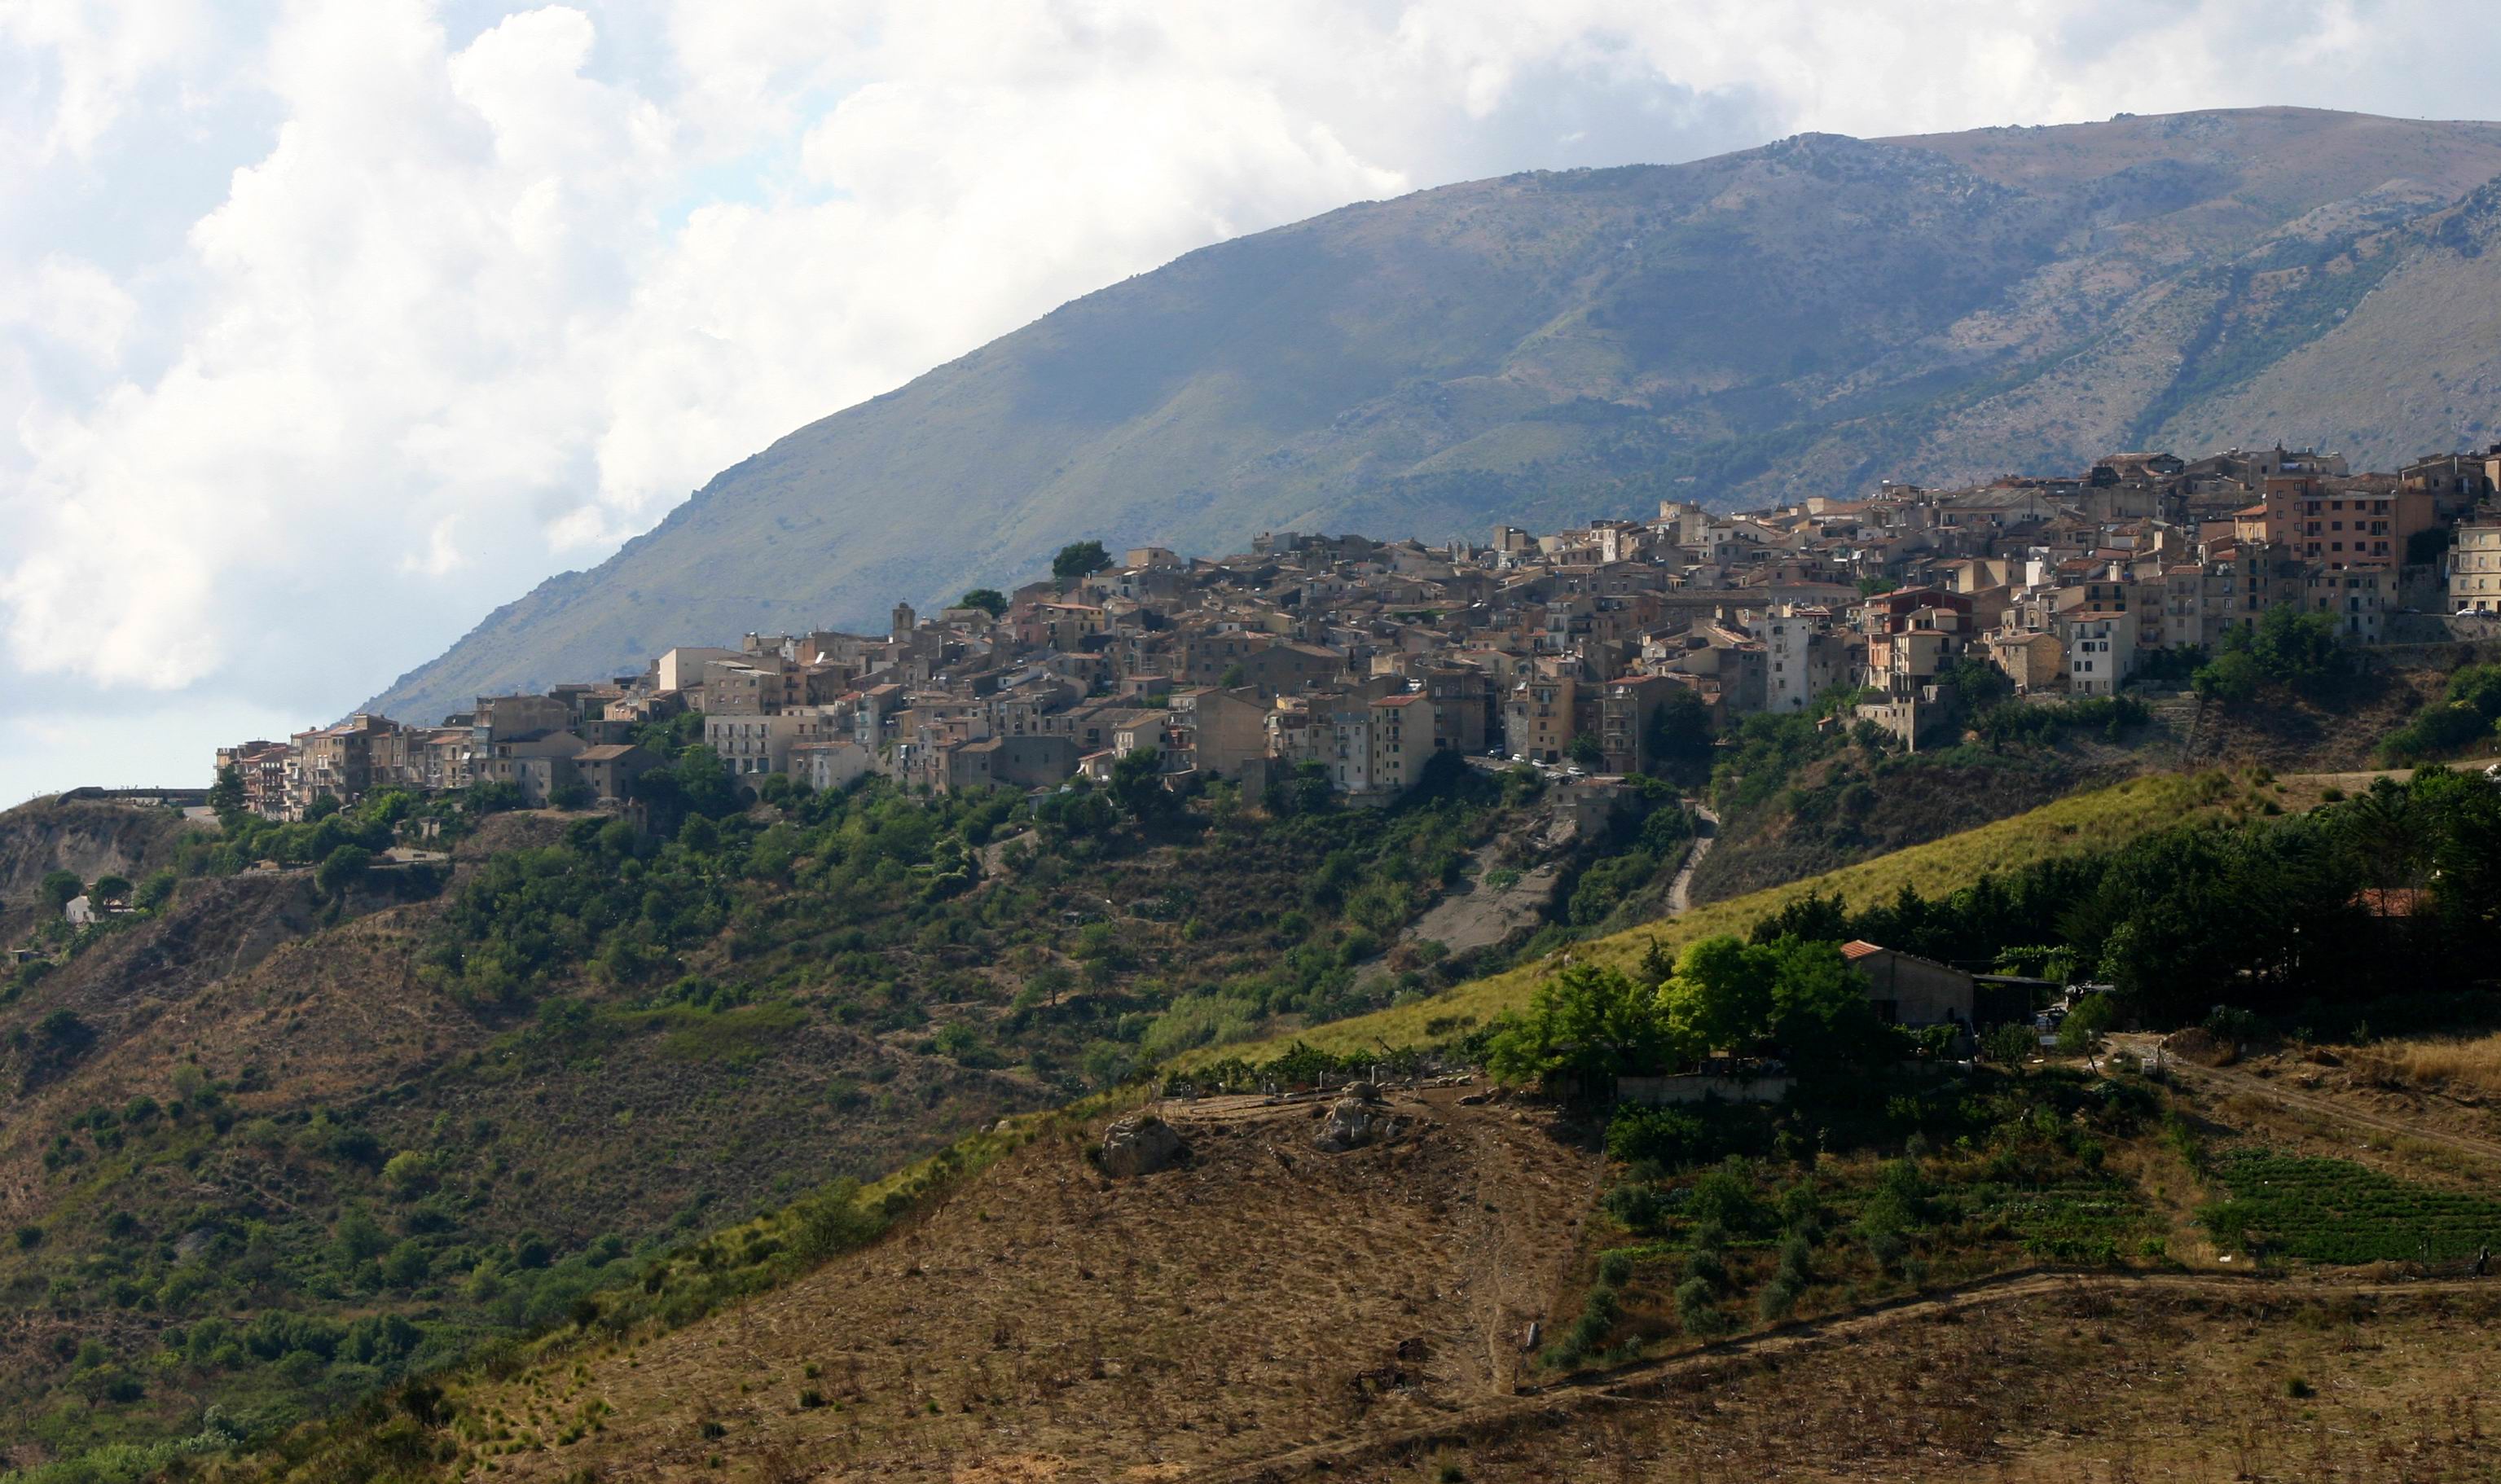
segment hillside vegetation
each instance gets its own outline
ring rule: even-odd
[[[1256,531],[1319,527],[1436,540],[1501,520],[1546,529],[1594,515],[1643,515],[1665,496],[1736,504],[1861,490],[1887,477],[1941,486],[2007,472],[2071,472],[2115,449],[2316,440],[2378,469],[2484,437],[2499,337],[2479,331],[2499,303],[2501,127],[2266,108],[1869,142],[1814,134],[1690,164],[1509,176],[1360,206],[1202,250],[1084,298],[889,393],[803,428],[718,476],[666,520],[592,571],[560,576],[487,617],[450,652],[398,680],[366,708],[427,722],[472,699],[636,670],[666,645],[831,625],[876,629],[898,598],[923,605],[1039,575],[1061,544],[1087,537],[1203,552],[1237,549]]]
[[[436,901],[322,904],[308,872],[187,881],[155,928],[266,939],[252,923],[342,911],[340,923],[190,986],[178,1038],[118,1027],[25,1071],[14,1189],[46,1192],[50,1219],[1,1262],[42,1324],[22,1336],[16,1386],[47,1448],[87,1460],[34,1478],[137,1477],[113,1461],[232,1451],[359,1396],[388,1399],[287,1438],[251,1467],[293,1479],[640,1476],[722,1467],[767,1478],[845,1464],[912,1473],[1245,1460],[1430,1434],[1582,1368],[1638,1365],[1704,1339],[1828,1315],[2047,1261],[2153,1273],[2243,1261],[2379,1262],[2396,1241],[2449,1262],[2501,1217],[2450,1196],[2479,1147],[2441,1129],[2362,1157],[2243,1107],[2244,1094],[2000,1063],[1959,1072],[1884,1056],[1884,1033],[1844,1031],[1830,1067],[1793,1047],[1814,1088],[1785,1105],[1710,1115],[1587,1114],[1441,1088],[1392,1099],[1387,1136],[1348,1155],[1314,1150],[1315,1106],[1248,1098],[1164,1105],[1188,1146],[1180,1171],[1109,1180],[1091,1148],[1119,1095],[997,1122],[1068,1095],[1035,1078],[1051,994],[1031,996],[1027,1032],[978,994],[952,1002],[968,1038],[876,1022],[891,992],[853,998],[841,945],[795,960],[816,930],[798,893],[886,892],[896,938],[936,968],[958,931],[987,963],[1015,944],[979,942],[983,899],[1152,859],[1160,897],[1195,881],[1189,840],[1319,853],[1298,910],[1316,912],[1344,841],[1424,858],[1504,825],[1506,779],[1455,779],[1404,815],[1189,816],[1145,797],[1072,795],[995,879],[974,865],[965,806],[859,794],[707,815],[703,754],[678,763],[691,808],[672,839],[628,849],[597,820],[492,816]],[[1694,957],[1707,934],[1815,974],[1814,942],[1864,935],[1955,961],[2090,952],[2139,1013],[2195,1019],[2208,993],[2286,1004],[2328,974],[2379,1019],[2417,973],[2359,923],[2325,935],[2365,958],[2303,963],[2247,949],[2349,911],[2354,882],[2472,857],[2492,823],[2486,785],[2435,770],[2360,799],[2318,800],[2259,773],[2148,777],[1642,931],[1574,943],[1547,961],[1337,1024],[1306,1024],[1288,1061],[1459,1042],[1539,997],[1617,980],[1705,996],[1732,959]],[[127,931],[24,992],[105,1029],[113,955],[150,952],[151,932]],[[1129,918],[1127,965],[1070,973],[1062,1003],[1133,995],[1136,971],[1171,972],[1155,918]],[[2311,1214],[2344,1202],[2395,1220],[2367,1250]],[[1172,947],[1220,963],[1235,931],[1214,913]],[[2425,917],[2419,953],[2450,954],[2473,924]],[[2276,1170],[2323,1194],[2300,1211],[2263,1199]],[[971,1126],[986,1129],[883,1182],[867,1177]],[[1209,1351],[1206,1333],[1257,1314],[1249,1349]],[[742,925],[736,937],[670,936],[689,912]],[[910,868],[881,854],[903,826],[930,832]],[[2169,901],[2264,909],[2163,919]],[[339,1078],[397,1062],[363,1100]],[[658,935],[612,962],[585,949]],[[1233,1066],[1283,1046],[1224,1047]],[[2485,887],[2451,870],[2441,896]],[[1733,1020],[1709,1044],[1748,1044]]]
[[[14,972],[0,997],[0,1070],[12,1079],[0,1145],[0,1280],[19,1317],[0,1337],[0,1408],[44,1481],[138,1476],[113,1461],[251,1444],[425,1374],[484,1363],[500,1377],[569,1335],[674,1335],[861,1251],[883,1251],[967,1198],[1081,1221],[1086,1178],[1058,1205],[971,1196],[1000,1159],[1059,1184],[1103,1103],[1037,1120],[1015,1116],[1117,1090],[1150,1068],[1215,1086],[1264,1061],[1267,1080],[1485,1050],[1507,1016],[1560,986],[1703,984],[1695,944],[1742,940],[1825,987],[1847,976],[1804,946],[1859,935],[1957,963],[2071,961],[2116,976],[2134,1011],[2173,1024],[2220,1000],[2294,1003],[2330,975],[2354,988],[2303,1023],[2336,1034],[2432,957],[2477,958],[2471,922],[2425,915],[2409,949],[2352,913],[2357,887],[2439,879],[2438,901],[2479,890],[2484,785],[2436,769],[2362,797],[2252,770],[2151,775],[1633,930],[1689,846],[1691,820],[1670,788],[1644,785],[1610,828],[1564,833],[1536,775],[1439,762],[1425,788],[1386,811],[1341,810],[1317,788],[1167,795],[1145,764],[1025,811],[1012,797],[912,798],[880,784],[818,797],[776,779],[751,800],[677,729],[662,728],[656,835],[594,815],[492,811],[386,795],[314,821],[172,837],[126,917],[38,935],[58,956]],[[1535,1322],[1584,1342],[1523,1359],[1491,1339],[1463,1398],[1657,1337],[2047,1256],[2139,1259],[2184,1228],[2072,1142],[2022,1147],[2037,1187],[1998,1188],[1970,1158],[1932,1163],[1936,1191],[1886,1192],[1884,1151],[1910,1138],[1984,1144],[2043,1121],[2149,1139],[2148,1107],[2054,1085],[1950,1090],[1898,1081],[1890,1035],[1835,1021],[1854,1092],[1758,1120],[1607,1134],[1617,1160],[1674,1170],[1727,1154],[1758,1162],[1704,1294],[1684,1267],[1627,1259],[1604,1314],[1512,1287],[1472,1320],[1486,1337]],[[2126,757],[2117,709],[2067,738],[1984,723],[1969,751],[1905,759],[1850,733],[1766,726],[1733,740],[1710,792],[1856,831],[1849,794],[2011,769]],[[1528,1126],[1450,1096],[1430,1104],[1436,1127],[1562,1130],[1583,1210],[1613,1178],[1607,1220],[1635,1245],[1691,1243],[1661,1173],[1594,1165],[1595,1129],[1529,1113]],[[1456,956],[1415,932],[1432,911],[1526,866],[1551,875],[1546,916]],[[463,1433],[474,1458],[507,1458],[606,1418],[538,1409]],[[1817,1234],[1784,1266],[1789,1221],[1756,1232],[1813,1148],[1854,1159],[1817,1175]],[[1564,1273],[1566,1250],[1497,1222],[1449,1260]],[[456,842],[450,865],[386,866],[378,851],[419,811]],[[1506,1198],[1507,1167],[1430,1166],[1496,1195],[1433,1198],[1442,1216]],[[1294,1140],[1239,1143],[1222,1122],[1200,1147],[1299,1170]],[[2322,924],[2360,959],[2285,958],[2290,923]],[[1773,1039],[1814,1066],[1794,1023],[1727,1023],[1712,1045]],[[2193,905],[2215,933],[2184,932],[2144,891]],[[1527,1156],[1468,1132],[1469,1158]],[[1217,1408],[1204,1425],[1281,1436]],[[1283,1416],[1323,1404],[1289,1386]],[[1845,1224],[1867,1245],[1827,1248]]]
[[[1823,895],[1864,905],[1891,901],[1906,887],[1927,897],[1943,897],[1990,874],[2031,862],[2108,848],[2207,812],[2246,814],[2260,806],[2232,781],[2152,775],[2073,797],[1967,832],[1791,883],[1704,905],[1672,920],[1632,928],[1558,950],[1554,959],[1528,963],[1428,998],[1233,1049],[1247,1060],[1256,1060],[1293,1039],[1337,1054],[1357,1053],[1376,1047],[1437,1043],[1483,1027],[1504,1012],[1521,1007],[1560,961],[1618,967],[1635,965],[1655,946],[1670,952],[1713,934],[1742,933],[1793,902]]]
[[[18,1318],[0,1332],[0,1408],[13,1463],[57,1462],[190,1434],[207,1406],[239,1435],[258,1435],[504,1336],[558,1325],[590,1294],[629,1288],[684,1239],[842,1178],[868,1179],[1007,1113],[1059,1104],[1192,1046],[1367,1008],[1464,975],[1464,960],[1408,929],[1451,890],[1515,860],[1575,877],[1603,862],[1654,874],[1689,832],[1673,793],[1653,787],[1612,833],[1546,844],[1552,812],[1534,775],[1488,775],[1449,761],[1395,809],[1352,812],[1291,786],[1253,808],[1227,788],[1181,801],[1135,769],[1030,813],[1017,795],[919,800],[882,784],[817,797],[772,779],[762,804],[741,794],[710,754],[662,729],[648,740],[678,758],[656,836],[597,815],[489,811],[387,794],[312,821],[275,826],[246,817],[167,842],[132,911],[74,930],[53,916],[25,940],[44,955],[0,978],[0,1285]],[[450,867],[385,861],[394,835],[422,821],[456,841]],[[1553,907],[1616,898],[1594,886],[1558,893]]]

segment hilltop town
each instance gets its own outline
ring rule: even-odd
[[[1091,542],[1062,550],[1052,577],[1006,593],[978,589],[934,616],[896,605],[887,634],[747,635],[736,647],[672,647],[640,675],[561,684],[546,694],[495,696],[429,727],[375,716],[217,750],[250,810],[280,820],[385,788],[442,794],[488,785],[517,805],[625,806],[641,774],[666,761],[637,730],[697,712],[703,741],[743,780],[778,774],[824,790],[875,774],[938,793],[982,788],[1053,789],[1146,748],[1170,779],[1319,777],[1352,803],[1385,802],[1414,785],[1437,751],[1497,757],[1592,776],[1651,772],[1673,715],[1698,713],[1717,729],[1750,713],[1837,705],[1914,749],[1951,733],[1963,709],[1952,678],[1980,661],[2022,697],[2111,695],[2142,670],[2204,653],[2278,609],[2320,616],[2346,643],[2369,645],[2475,632],[2501,610],[2501,517],[2486,506],[2501,476],[2501,444],[2483,452],[2427,456],[2393,474],[2351,474],[2333,452],[2234,449],[2188,462],[2165,452],[2111,454],[2075,478],[2009,478],[1954,491],[1887,483],[1874,496],[1727,514],[1670,500],[1649,520],[1606,520],[1542,536],[1505,525],[1484,544],[1267,534],[1235,555],[1191,560],[1155,546],[1112,555]]]

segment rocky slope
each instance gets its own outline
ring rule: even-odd
[[[657,647],[766,629],[876,624],[897,597],[923,603],[1033,576],[1059,544],[1082,537],[1223,550],[1261,529],[1322,528],[1438,539],[1498,519],[1536,523],[1640,511],[1664,494],[1734,502],[1861,488],[1888,476],[1938,483],[2013,469],[2064,471],[2119,446],[2320,439],[2374,466],[2483,437],[2501,340],[2488,333],[2499,127],[2271,108],[1873,142],[1811,135],[1691,164],[1509,177],[1362,205],[1203,250],[1083,299],[889,393],[805,427],[730,470],[598,569],[553,577],[375,699],[380,709],[425,721],[476,695],[639,668]]]
[[[131,808],[113,803],[39,801],[0,813],[0,904],[19,904],[35,895],[44,875],[55,870],[67,870],[87,881],[112,873],[133,878],[165,862],[175,837],[184,825],[171,810]]]

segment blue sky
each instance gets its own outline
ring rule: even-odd
[[[1472,0],[1408,4],[636,0],[595,5],[0,0],[0,805],[75,783],[203,780],[214,744],[329,721],[550,573],[593,564],[721,469],[797,425],[886,389],[1079,294],[1207,244],[1363,199],[1517,169],[1687,159],[1812,128],[1871,135],[2283,102],[2427,116],[2483,116],[2501,46],[2482,6],[2022,0],[1908,5]]]

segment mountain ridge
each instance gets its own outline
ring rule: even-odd
[[[735,465],[596,568],[549,577],[366,707],[423,721],[485,694],[635,670],[656,649],[756,630],[878,626],[887,606],[1031,577],[1069,539],[1230,550],[1258,529],[1332,528],[1438,539],[1495,520],[1533,523],[1641,512],[1664,494],[1728,505],[1860,489],[1887,477],[1941,484],[2017,469],[2066,469],[2127,443],[2322,438],[2363,462],[2398,459],[2483,430],[2481,397],[2501,382],[2501,340],[2443,335],[2434,358],[2398,354],[2447,314],[2476,325],[2500,295],[2474,193],[2501,175],[2501,127],[2270,108],[1870,141],[1815,133],[1687,164],[1514,175],[1365,203],[1204,248],[1079,299],[895,389],[805,426]],[[2346,371],[2346,342],[2377,346],[2369,379]]]

